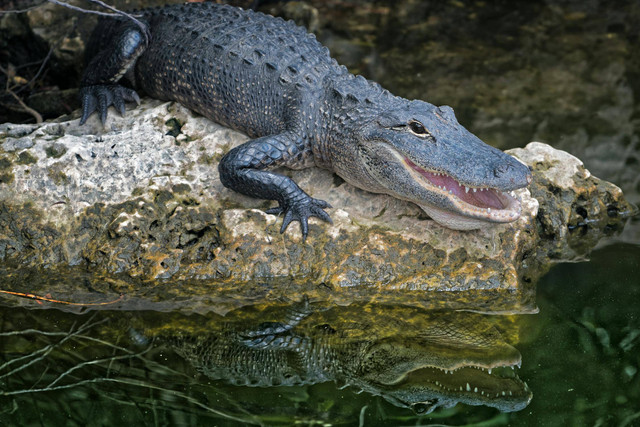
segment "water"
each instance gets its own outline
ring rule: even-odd
[[[640,379],[637,374],[638,364],[637,350],[640,345],[640,318],[637,303],[640,299],[639,275],[640,271],[640,246],[619,243],[596,251],[588,263],[566,264],[555,267],[538,285],[538,302],[541,313],[528,320],[533,340],[519,347],[523,355],[523,368],[520,375],[528,380],[535,396],[530,406],[513,418],[524,425],[637,425],[640,420]]]
[[[640,308],[640,219],[633,219],[622,234],[603,242],[587,261],[557,265],[537,283],[538,314],[497,316],[468,313],[430,312],[414,308],[366,305],[337,307],[303,301],[292,307],[257,301],[255,305],[221,314],[189,311],[188,303],[167,301],[155,310],[86,310],[3,295],[0,319],[0,425],[9,425],[435,425],[607,425],[640,426]],[[320,12],[319,36],[348,67],[377,80],[397,94],[454,106],[460,121],[488,142],[504,149],[538,139],[576,154],[595,175],[619,184],[631,202],[640,203],[640,85],[639,5],[632,1],[542,2],[311,2]],[[61,284],[83,280],[81,273],[58,278],[30,276],[24,287],[44,296],[52,280]],[[486,369],[466,368],[444,374],[428,365],[450,370],[468,364]],[[108,283],[91,283],[99,292],[109,288]]]

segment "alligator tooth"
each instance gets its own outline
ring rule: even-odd
[[[502,395],[505,396],[506,396],[506,395],[505,391],[502,391]]]
[[[468,193],[469,192],[469,188],[465,186],[465,192]]]
[[[484,395],[485,394],[484,389],[482,392],[481,390],[481,395]]]
[[[466,391],[470,392],[471,390],[469,383],[466,383]]]
[[[476,387],[474,387],[474,392],[477,393],[478,392],[478,388]]]
[[[491,213],[491,208],[487,208],[488,213]]]
[[[512,396],[513,395],[512,391],[509,391],[509,395]]]
[[[492,370],[490,367],[488,370],[488,374],[491,374]]]
[[[473,188],[473,191],[474,193],[478,191],[477,190],[476,188]]]

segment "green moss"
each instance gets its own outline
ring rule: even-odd
[[[166,134],[172,136],[172,137],[176,137],[182,133],[181,129],[183,125],[177,118],[171,118],[165,122],[165,124],[169,129]],[[176,142],[177,146],[178,145],[180,144]]]
[[[48,158],[59,158],[63,156],[67,151],[66,147],[64,145],[60,144],[53,144],[45,148],[45,152]]]
[[[187,184],[183,183],[181,184],[177,184],[172,186],[172,191],[177,194],[179,194],[188,193],[191,189],[191,187]]]
[[[211,165],[220,160],[215,158],[218,156],[210,156],[206,154],[202,154],[198,159],[197,162],[200,164]]]
[[[164,204],[169,201],[173,199],[174,197],[172,193],[166,190],[162,190],[158,191],[154,199],[154,203]]]
[[[18,156],[18,158],[17,163],[22,165],[33,164],[37,162],[37,157],[33,156],[30,152],[25,150],[21,152]]]
[[[1,157],[0,160],[0,170],[3,170],[10,169],[12,165],[11,161],[7,158],[5,157]]]
[[[13,182],[15,178],[14,174],[10,172],[2,172],[4,173],[0,173],[0,184],[9,184]]]
[[[200,204],[198,200],[192,197],[189,197],[182,199],[181,202],[184,206],[197,206]]]
[[[145,190],[139,187],[138,187],[134,189],[131,194],[133,197],[137,197],[142,196],[145,192]]]
[[[68,182],[68,178],[66,174],[61,171],[57,170],[54,168],[49,168],[47,172],[48,177],[57,185],[59,186],[64,185]]]
[[[14,181],[15,177],[11,170],[12,166],[12,162],[6,157],[0,157],[0,184],[9,184]]]

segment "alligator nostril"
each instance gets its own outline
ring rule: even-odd
[[[494,176],[497,178],[504,174],[505,173],[510,169],[510,165],[505,164],[497,166],[494,170]]]

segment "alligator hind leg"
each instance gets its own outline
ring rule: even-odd
[[[136,60],[145,49],[149,41],[149,37],[145,29],[130,21],[124,21],[119,25],[113,25],[113,21],[103,21],[102,25],[108,25],[106,34],[97,29],[86,51],[95,53],[87,66],[81,82],[80,96],[82,104],[82,115],[79,124],[84,124],[88,118],[94,111],[98,111],[102,124],[106,121],[108,107],[112,105],[123,115],[125,111],[125,101],[134,101],[139,104],[140,100],[136,92],[117,83],[133,66]]]
[[[253,197],[278,201],[279,206],[268,210],[267,213],[277,214],[284,213],[283,223],[280,232],[282,233],[292,221],[300,221],[304,241],[308,233],[308,218],[314,216],[331,223],[331,219],[324,209],[332,207],[326,202],[311,197],[301,189],[294,181],[287,177],[264,169],[277,166],[297,166],[308,148],[293,134],[285,133],[278,135],[262,137],[250,141],[229,151],[221,160],[218,167],[222,184],[226,187],[246,195]]]

